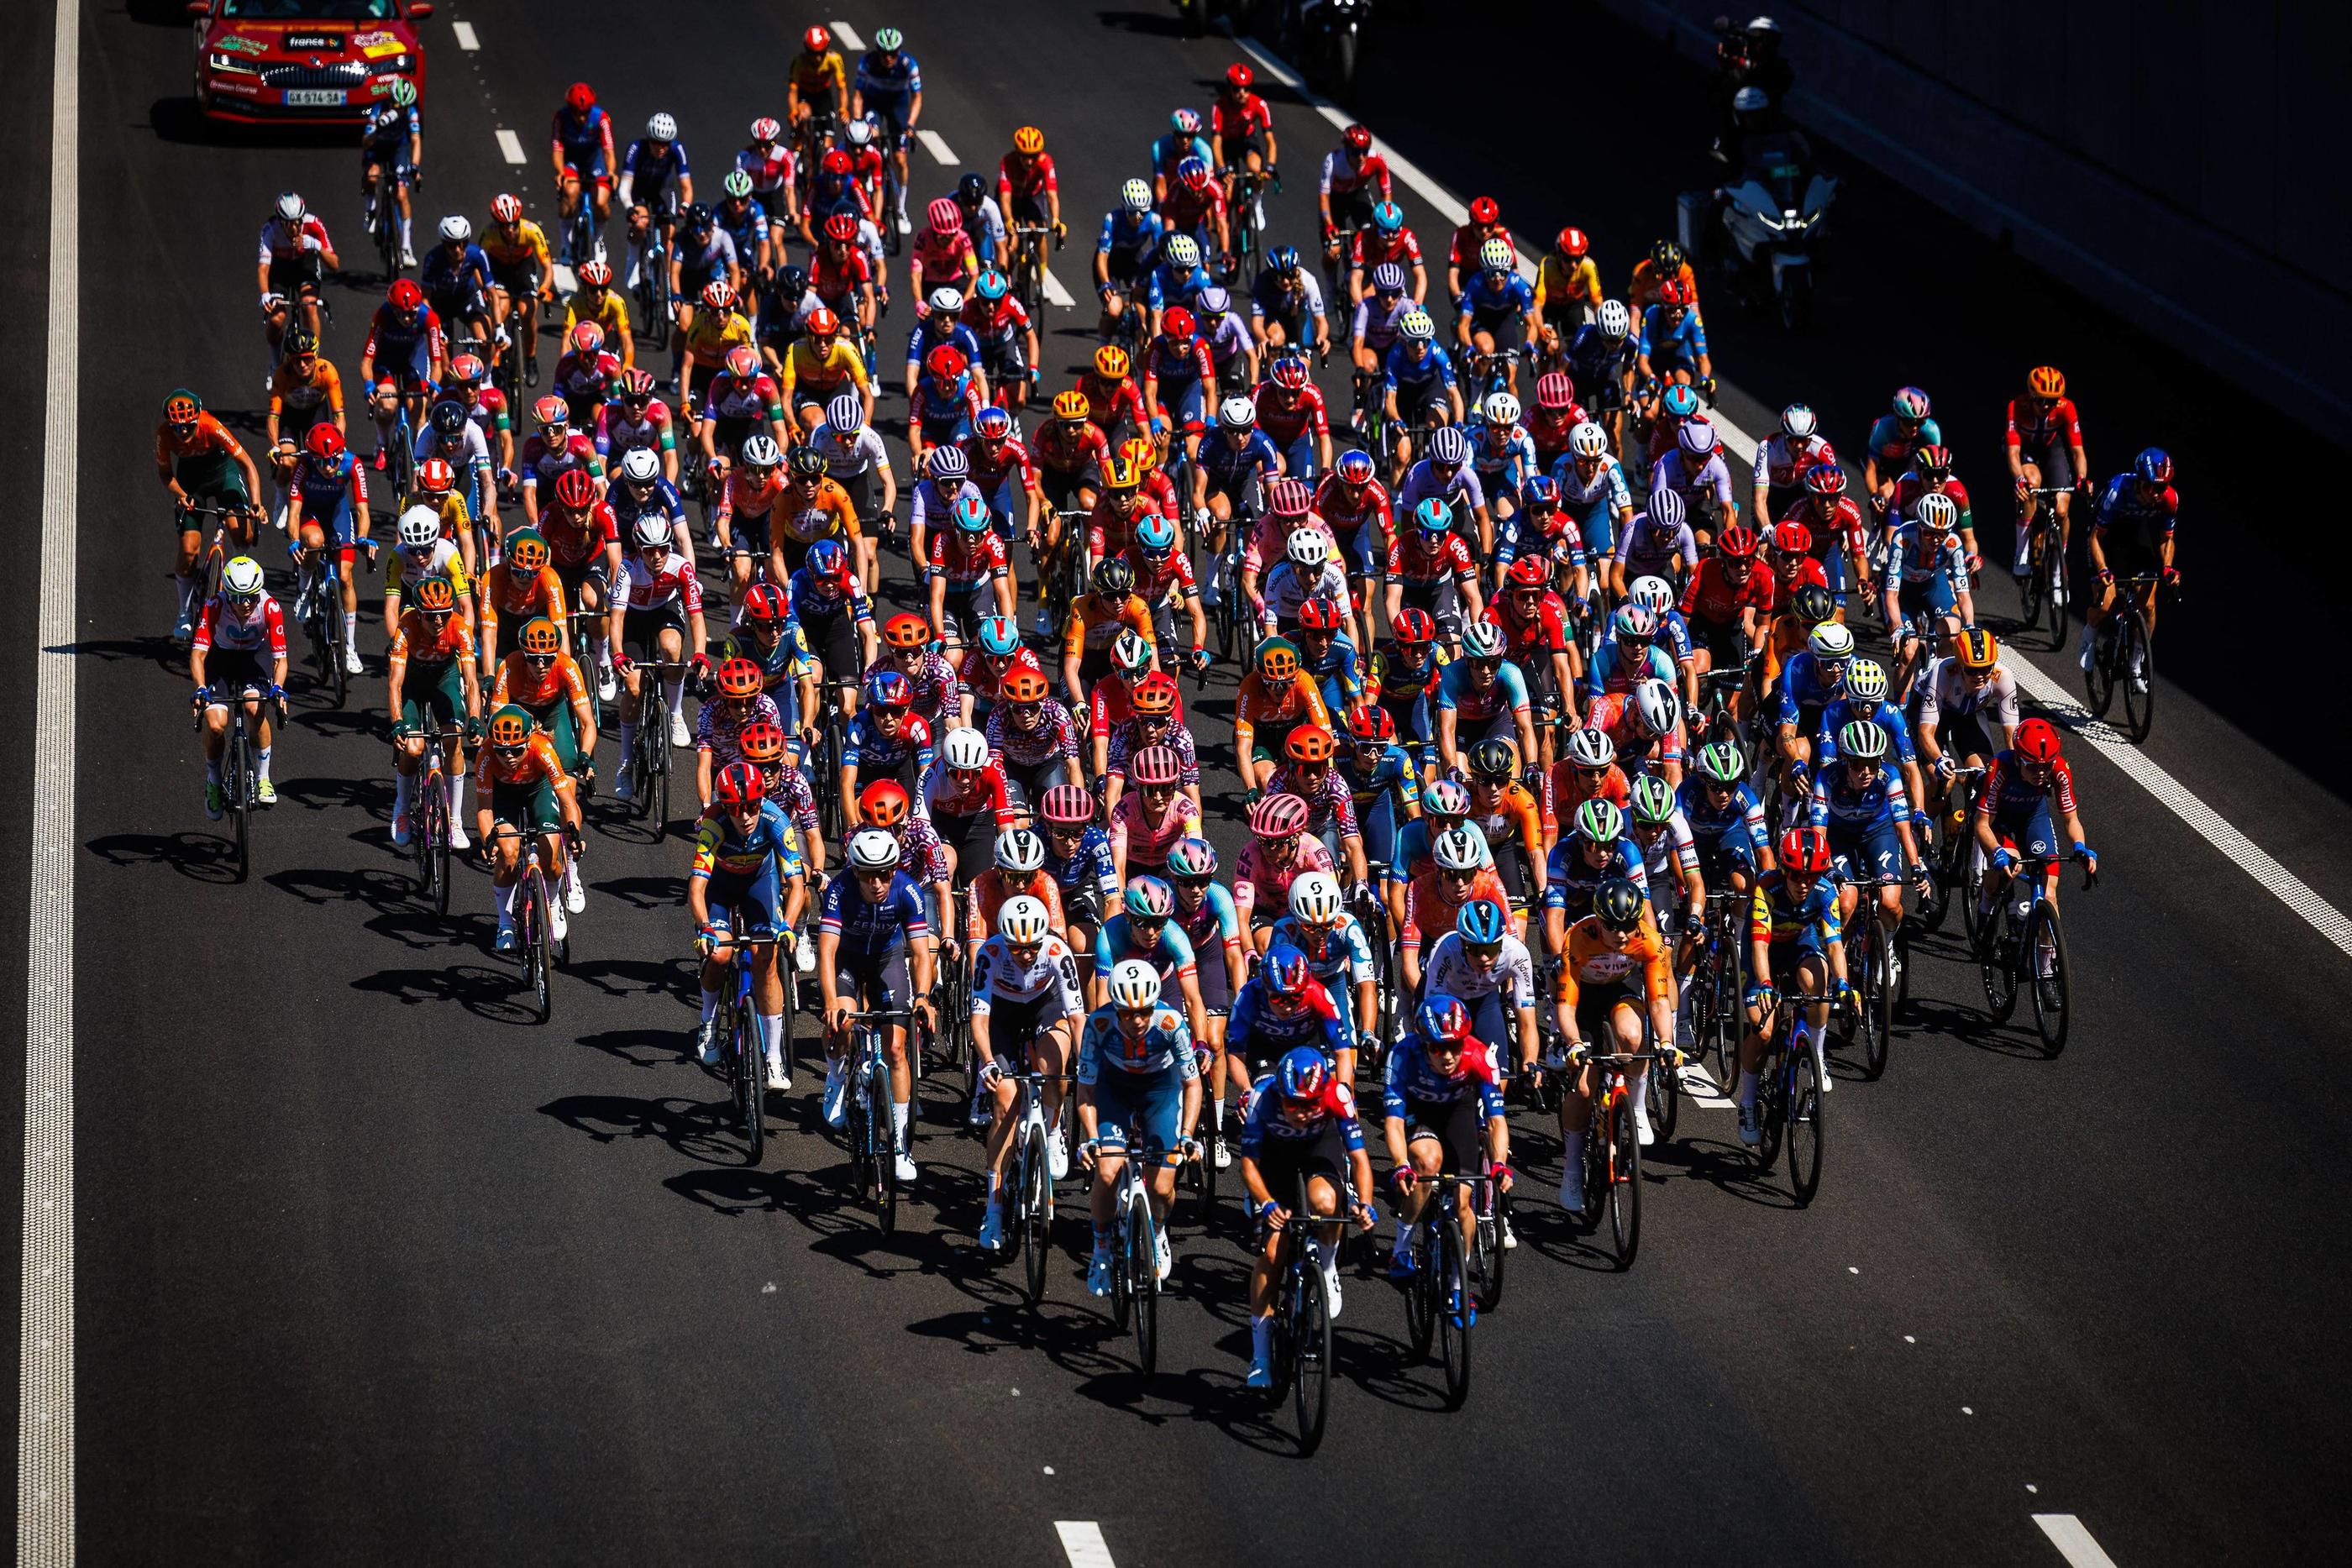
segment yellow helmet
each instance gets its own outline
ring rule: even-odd
[[[1101,465],[1104,478],[1108,488],[1119,491],[1133,490],[1139,487],[1142,479],[1142,469],[1123,451],[1119,454],[1112,456]]]
[[[1131,369],[1129,357],[1124,349],[1115,344],[1108,344],[1098,348],[1094,357],[1094,363],[1097,372],[1106,380],[1117,381],[1126,379]]]
[[[1161,447],[1149,436],[1137,435],[1130,437],[1121,444],[1118,454],[1120,459],[1133,465],[1139,475],[1148,476],[1158,465],[1161,455]]]
[[[1053,413],[1057,419],[1074,423],[1087,419],[1089,413],[1089,403],[1082,392],[1073,389],[1056,395],[1052,405]]]
[[[1993,634],[1980,627],[1971,627],[1962,632],[1958,641],[1957,654],[1963,670],[1980,672],[1994,668],[1999,659],[1999,645]]]
[[[1013,143],[1014,152],[1020,154],[1033,156],[1043,152],[1045,142],[1043,131],[1033,126],[1024,126],[1015,131]]]

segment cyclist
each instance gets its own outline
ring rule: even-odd
[[[536,838],[550,880],[560,884],[570,881],[569,860],[580,852],[583,822],[572,780],[549,737],[520,706],[508,705],[491,713],[477,761],[477,832],[488,850],[498,921],[494,952],[511,952],[518,945],[513,912],[514,890],[522,876],[525,841]],[[559,944],[568,936],[568,900],[551,897],[546,907],[549,934]]]
[[[369,538],[370,517],[362,465],[345,447],[342,434],[333,423],[314,424],[289,477],[289,500],[282,523],[294,540],[289,549],[296,563],[297,580],[311,593],[337,592],[342,603],[342,648],[328,650],[328,657],[342,659],[348,674],[361,673],[356,646],[357,590],[353,573],[355,551],[364,548],[373,559],[376,546]],[[314,563],[330,549],[333,553],[332,568],[321,568],[320,582],[312,587],[308,580]],[[302,622],[322,609],[306,600],[298,602],[295,618]]]
[[[1347,711],[1343,723],[1348,758],[1339,772],[1350,789],[1367,857],[1368,874],[1376,864],[1383,879],[1398,862],[1399,839],[1406,825],[1421,816],[1419,776],[1409,753],[1397,741],[1397,728],[1388,709],[1361,703]]]
[[[905,50],[902,32],[893,26],[877,28],[871,47],[859,60],[850,107],[851,117],[877,120],[895,170],[897,200],[895,218],[902,233],[909,230],[905,205],[908,172],[908,146],[914,135],[922,109],[923,94],[919,67],[914,57]]]
[[[656,383],[651,372],[630,368],[620,376],[614,394],[596,413],[594,446],[608,473],[624,466],[629,454],[643,448],[658,465],[658,477],[667,486],[677,486],[679,471],[677,449],[677,423],[667,402],[656,396]]]
[[[259,233],[257,280],[272,366],[278,362],[282,340],[299,308],[300,325],[317,338],[320,331],[319,295],[326,269],[340,269],[340,260],[325,228],[299,194],[289,190],[278,197]],[[404,265],[414,265],[414,256],[404,254]]]
[[[1049,230],[1057,246],[1068,232],[1062,219],[1058,184],[1053,157],[1045,152],[1044,133],[1034,126],[1024,126],[1015,131],[1011,150],[1001,159],[995,194],[1005,222],[1018,229],[1023,226],[1041,226]],[[1010,258],[1017,267],[1018,256]]]
[[[159,481],[173,497],[179,546],[173,574],[180,602],[173,640],[184,644],[192,634],[201,591],[195,570],[202,536],[198,508],[220,509],[223,534],[248,549],[257,539],[259,477],[252,460],[231,434],[191,391],[177,389],[166,397],[155,435],[155,462]]]
[[[1472,1169],[1474,1155],[1482,1155],[1500,1192],[1511,1191],[1513,1174],[1508,1164],[1509,1132],[1496,1066],[1483,1043],[1473,1036],[1470,1012],[1457,998],[1433,991],[1416,1012],[1412,1031],[1390,1055],[1384,1076],[1385,1134],[1399,1208],[1389,1274],[1399,1281],[1411,1274],[1419,1224],[1428,1196],[1415,1176],[1460,1175]],[[1474,1226],[1467,1186],[1460,1189],[1460,1222],[1467,1233]],[[1507,1230],[1506,1246],[1516,1245]]]
[[[1382,362],[1381,386],[1383,413],[1391,434],[1391,483],[1401,483],[1412,461],[1414,431],[1457,427],[1465,419],[1465,406],[1452,361],[1445,350],[1434,342],[1434,324],[1426,312],[1417,308],[1406,311],[1396,324],[1396,340]]]
[[[1804,1017],[1791,1033],[1790,1051],[1812,1050],[1819,1082],[1829,1084],[1825,1041],[1832,1001],[1843,1005],[1849,992],[1838,886],[1831,874],[1834,861],[1826,831],[1818,826],[1798,826],[1784,833],[1778,843],[1778,868],[1758,877],[1749,925],[1748,982],[1745,1000],[1748,1024],[1742,1040],[1736,1097],[1740,1140],[1751,1149],[1763,1142],[1757,1092],[1771,1015],[1783,1001],[1775,988],[1775,974],[1789,977],[1811,993]]]
[[[1839,878],[1841,921],[1853,918],[1864,887],[1874,883],[1879,919],[1891,935],[1902,921],[1902,880],[1924,882],[1927,873],[1912,828],[1913,814],[1901,776],[1886,764],[1892,743],[1885,727],[1868,719],[1849,720],[1838,736],[1835,758],[1824,756],[1815,770],[1809,818],[1811,826],[1825,828]]]
[[[2098,601],[2086,618],[2078,659],[2085,673],[2094,668],[2095,654],[2093,644],[2098,627],[2115,612],[2118,579],[2130,581],[2150,641],[2156,627],[2158,589],[2178,582],[2175,534],[2179,502],[2171,457],[2160,448],[2149,447],[2138,454],[2131,469],[2112,478],[2099,496],[2089,546],[2089,563],[2098,584]],[[2127,674],[2138,691],[2148,689],[2144,660],[2137,647]]]
[[[1249,329],[1255,342],[1266,353],[1276,354],[1286,349],[1302,354],[1311,349],[1320,361],[1330,350],[1330,329],[1321,283],[1303,264],[1297,248],[1283,245],[1268,252],[1266,265],[1249,287]]]
[[[743,731],[755,723],[782,726],[782,707],[765,691],[765,671],[749,656],[728,656],[718,664],[709,697],[700,705],[694,737],[697,757],[696,794],[701,809],[709,810],[718,777],[742,757],[740,739]]]
[[[1659,287],[1656,302],[1643,309],[1635,355],[1635,370],[1644,383],[1654,387],[1671,384],[1693,385],[1706,397],[1714,397],[1715,384],[1704,326],[1697,308],[1695,287],[1677,279],[1670,279]]]
[[[1917,748],[1931,779],[1933,799],[1941,801],[1949,778],[1961,766],[1980,768],[1997,754],[2013,749],[2021,714],[2016,685],[2009,671],[2000,664],[1999,643],[1991,632],[1972,626],[1961,633],[1953,653],[1932,664],[1918,687]]]
[[[475,242],[471,221],[461,214],[449,214],[439,224],[439,245],[424,257],[419,277],[429,302],[443,322],[461,329],[476,341],[487,345],[492,341],[492,278],[487,256]]]
[[[598,415],[619,388],[623,369],[617,355],[606,350],[603,328],[593,321],[585,321],[573,328],[552,373],[555,393],[566,401],[572,424],[584,433],[593,432]]]
[[[1456,297],[1455,342],[1466,363],[1472,354],[1501,360],[1502,389],[1516,392],[1519,354],[1536,332],[1537,318],[1533,289],[1516,271],[1517,256],[1508,239],[1500,236],[1486,239],[1475,253],[1475,262]],[[1482,385],[1492,385],[1492,371],[1482,379]]]
[[[1106,346],[1122,334],[1138,330],[1128,318],[1136,302],[1135,297],[1145,289],[1155,267],[1158,251],[1166,235],[1165,224],[1154,209],[1155,200],[1150,186],[1134,178],[1122,184],[1119,205],[1106,212],[1097,238],[1094,265],[1096,288],[1101,306],[1097,337]]]
[[[2095,873],[2098,856],[2087,847],[2070,767],[2062,757],[2059,732],[2048,720],[2036,716],[2018,725],[2013,747],[1994,758],[1977,799],[1972,830],[1986,866],[1979,904],[1988,931],[2006,889],[2021,903],[2030,900],[2035,891],[2021,884],[2026,868],[2038,861],[2042,878],[2039,894],[2057,905],[2059,875],[2058,844],[2068,841],[2075,857]],[[2025,910],[2017,909],[2020,925]]]
[[[1906,691],[1923,654],[1949,649],[1960,628],[1976,622],[1965,549],[1954,530],[1958,510],[1950,497],[1932,492],[1918,498],[1916,517],[1896,525],[1887,550],[1882,585],[1883,613],[1898,654],[1895,681],[1897,691]]]
[[[1519,864],[1515,910],[1523,911],[1540,903],[1546,874],[1546,857],[1549,837],[1538,800],[1528,786],[1520,782],[1520,758],[1510,741],[1493,736],[1467,747],[1463,772],[1470,801],[1466,821],[1485,837],[1493,854],[1513,850]]]
[[[1029,389],[1037,378],[1039,342],[1035,325],[1022,302],[1013,295],[1007,275],[991,266],[981,273],[961,312],[961,320],[981,345],[982,368],[1003,405],[1016,410],[1026,404]]]
[[[1046,852],[1044,866],[1059,886],[1072,948],[1080,956],[1082,975],[1091,977],[1095,937],[1107,909],[1113,907],[1121,895],[1107,831],[1097,824],[1095,798],[1082,782],[1066,779],[1044,790],[1034,808],[1045,821]]]
[[[1902,706],[1891,700],[1887,670],[1876,661],[1856,657],[1847,666],[1841,693],[1822,708],[1814,749],[1820,765],[1825,767],[1838,756],[1838,741],[1846,726],[1859,719],[1877,724],[1890,738],[1891,752],[1900,773],[1915,822],[1924,818],[1927,801],[1910,726]]]
[[[1406,878],[1399,925],[1400,996],[1417,999],[1424,993],[1423,952],[1454,929],[1463,908],[1475,899],[1486,899],[1505,909],[1509,904],[1484,833],[1467,824],[1468,801],[1465,790],[1460,799],[1464,819],[1440,830],[1439,806],[1452,807],[1456,801],[1438,800],[1440,790],[1451,781],[1443,781],[1430,792],[1431,817],[1428,862],[1392,869],[1392,878],[1402,873]],[[1400,861],[1410,858],[1401,849]]]
[[[1441,934],[1428,953],[1422,985],[1423,996],[1452,996],[1470,1013],[1472,1031],[1502,1078],[1533,1071],[1538,1042],[1533,961],[1526,944],[1513,930],[1509,907],[1499,900],[1473,896],[1460,906],[1452,928]]]
[[[1520,667],[1506,659],[1507,642],[1502,627],[1483,618],[1470,624],[1462,634],[1462,656],[1446,665],[1438,684],[1435,710],[1437,755],[1444,767],[1460,776],[1466,767],[1464,754],[1473,742],[1496,737],[1516,741],[1520,758],[1533,758],[1537,754],[1528,689]]]
[[[1753,530],[1736,522],[1719,533],[1714,553],[1699,563],[1683,588],[1678,607],[1695,643],[1695,674],[1743,668],[1761,641],[1774,600],[1775,584],[1771,575],[1756,570],[1760,543]],[[1734,723],[1743,723],[1748,698],[1745,685],[1733,689],[1728,699]]]
[[[871,829],[887,831],[899,846],[899,870],[926,893],[937,949],[943,963],[964,964],[955,917],[953,860],[928,818],[913,813],[910,791],[895,778],[883,778],[866,785],[855,799],[856,809],[849,831]],[[869,716],[878,710],[870,703],[860,716]]]
[[[1213,260],[1222,267],[1231,252],[1231,223],[1228,187],[1215,180],[1210,162],[1190,156],[1179,162],[1158,207],[1167,230],[1161,251],[1167,265],[1157,276],[1161,294],[1155,306],[1188,301],[1209,282],[1203,265]]]
[[[1906,386],[1894,394],[1889,413],[1877,419],[1871,428],[1865,446],[1864,486],[1875,511],[1884,518],[1897,482],[1921,446],[1942,444],[1942,437],[1927,393],[1919,388]]]
[[[1628,879],[1610,878],[1594,890],[1591,911],[1570,928],[1555,986],[1555,1017],[1563,1048],[1554,1068],[1577,1067],[1577,1077],[1562,1090],[1559,1114],[1563,1145],[1559,1201],[1566,1213],[1583,1212],[1584,1147],[1593,1096],[1601,1082],[1589,1060],[1596,1047],[1608,1054],[1631,1055],[1643,1051],[1643,1009],[1658,1051],[1672,1053],[1674,981],[1665,946],[1643,891]],[[1645,1147],[1655,1139],[1646,1114],[1649,1074],[1645,1062],[1627,1071],[1637,1139]]]
[[[404,402],[408,405],[412,423],[422,411],[423,401],[442,377],[447,357],[440,318],[428,306],[417,282],[402,277],[389,287],[385,301],[373,311],[359,366],[361,382],[373,389],[378,438],[373,462],[378,470],[384,469],[394,421]]]
[[[594,704],[590,701],[580,665],[564,649],[560,623],[541,615],[525,622],[515,639],[515,649],[499,664],[488,702],[494,708],[512,704],[523,707],[550,737],[566,768],[577,777],[591,777],[597,737]],[[568,879],[565,893],[572,913],[579,913],[584,900],[574,877]]]
[[[1589,256],[1590,241],[1584,231],[1570,225],[1559,230],[1538,268],[1534,294],[1535,313],[1539,322],[1555,336],[1565,333],[1571,338],[1604,302],[1598,267]]]
[[[1594,319],[1578,329],[1565,353],[1565,371],[1607,434],[1610,450],[1614,451],[1622,438],[1623,413],[1632,405],[1639,345],[1633,336],[1632,314],[1623,300],[1604,300],[1595,311]]]
[[[1076,727],[1067,706],[1049,696],[1045,677],[1031,669],[1016,669],[1000,683],[1001,699],[988,715],[985,729],[992,755],[1002,760],[1008,781],[1024,808],[1034,806],[1056,786],[1066,783],[1085,789]],[[1087,793],[1087,817],[1091,819],[1093,796]]]
[[[318,340],[306,329],[298,327],[286,334],[282,346],[284,352],[272,376],[264,429],[278,486],[280,512],[287,500],[286,484],[306,435],[321,421],[331,423],[340,434],[348,434],[341,376],[336,367],[320,354]]]
[[[1702,880],[1709,886],[1726,888],[1743,899],[1752,891],[1756,875],[1771,868],[1770,840],[1761,803],[1746,779],[1746,757],[1735,741],[1718,741],[1701,746],[1693,759],[1693,768],[1677,792],[1677,806],[1691,835]]]
[[[1502,590],[1480,618],[1504,635],[1506,655],[1520,673],[1531,703],[1544,723],[1535,733],[1536,748],[1528,754],[1538,766],[1549,766],[1552,747],[1552,729],[1560,719],[1574,721],[1581,652],[1570,642],[1567,603],[1550,588],[1555,566],[1549,555],[1532,555],[1518,559],[1502,574]]]
[[[1349,258],[1349,297],[1351,304],[1361,300],[1373,274],[1384,264],[1395,264],[1409,279],[1411,298],[1416,307],[1426,305],[1427,276],[1417,237],[1404,223],[1402,210],[1393,201],[1384,200],[1372,206],[1370,224],[1359,228],[1352,242]]]
[[[862,828],[850,834],[845,870],[827,880],[820,904],[817,970],[826,1029],[827,1075],[820,1110],[828,1125],[840,1129],[845,1119],[849,1033],[855,1011],[916,1012],[929,1028],[935,968],[934,936],[925,894],[902,869],[898,840],[881,829]],[[888,1069],[896,1177],[903,1186],[918,1180],[909,1138],[912,1084],[907,1022],[893,1019],[880,1025],[879,1031]]]
[[[2020,506],[2012,573],[2021,580],[2030,575],[2033,521],[2042,498],[2034,492],[2046,486],[2058,493],[2051,497],[2057,517],[2057,544],[2062,555],[2070,536],[2072,490],[2088,483],[2089,472],[2078,410],[2066,394],[2065,378],[2057,369],[2044,364],[2029,372],[2025,397],[2009,402],[2005,448]]]
[[[796,128],[812,120],[821,128],[814,138],[821,143],[824,131],[841,121],[847,97],[847,69],[845,57],[835,47],[832,31],[823,25],[812,25],[803,35],[803,49],[790,60],[787,69],[787,122]]]
[[[1834,462],[1822,462],[1807,468],[1802,475],[1802,497],[1780,513],[1783,522],[1802,525],[1810,534],[1809,554],[1824,567],[1824,581],[1841,612],[1846,592],[1869,582],[1869,544],[1860,507],[1846,494],[1845,470]]]
[[[189,656],[194,706],[202,715],[206,768],[205,810],[208,819],[219,821],[225,806],[220,764],[227,743],[229,703],[241,704],[252,732],[255,802],[264,809],[275,806],[278,792],[270,776],[273,731],[270,705],[282,703],[288,659],[283,614],[278,601],[267,590],[259,564],[241,554],[224,564],[219,591],[205,603],[192,635]]]
[[[564,260],[575,267],[592,256],[577,253],[573,217],[585,190],[593,205],[595,226],[600,233],[607,219],[615,159],[611,115],[598,104],[593,89],[583,81],[571,85],[551,120],[551,158],[560,202],[559,219],[564,237]]]
[[[1797,402],[1783,408],[1775,433],[1756,445],[1750,505],[1756,528],[1763,531],[1802,498],[1804,477],[1816,465],[1838,463],[1833,447],[1818,432],[1818,419],[1811,406]]]
[[[446,578],[427,577],[419,580],[393,635],[387,659],[389,708],[395,750],[394,845],[404,848],[410,841],[409,810],[425,747],[422,732],[428,718],[441,726],[451,748],[446,780],[449,846],[456,851],[471,847],[464,828],[465,732],[480,720],[483,704],[476,673],[478,659],[471,628],[456,615],[457,597]]]
[[[1312,676],[1303,669],[1296,644],[1282,637],[1266,638],[1254,653],[1251,671],[1243,676],[1234,704],[1234,750],[1246,789],[1262,791],[1292,730],[1304,722],[1329,729],[1328,712]]]
[[[1250,1293],[1252,1360],[1245,1385],[1252,1389],[1270,1388],[1276,1376],[1272,1363],[1276,1275],[1288,1264],[1289,1250],[1313,1220],[1309,1257],[1321,1271],[1329,1317],[1339,1314],[1338,1224],[1343,1200],[1352,1221],[1368,1233],[1377,1226],[1377,1213],[1370,1202],[1371,1171],[1354,1098],[1345,1081],[1315,1049],[1304,1045],[1285,1054],[1255,1098],[1244,1122],[1242,1136],[1243,1175],[1253,1209],[1261,1217],[1266,1234],[1252,1267]],[[1303,1191],[1307,1214],[1294,1211]]]
[[[693,559],[676,550],[674,528],[667,519],[648,516],[635,523],[631,551],[625,556],[612,594],[606,632],[620,685],[620,751],[624,758],[634,754],[637,728],[648,695],[656,697],[655,724],[666,709],[671,746],[682,748],[692,743],[683,710],[684,686],[689,661],[698,673],[709,664],[701,588]],[[655,693],[650,677],[635,666],[640,658],[666,664],[667,688]],[[626,772],[615,784],[616,799],[631,799]]]
[[[1041,1112],[1052,1134],[1047,1140],[1049,1166],[1057,1181],[1067,1175],[1067,1154],[1058,1128],[1065,1089],[1059,1075],[1066,1071],[1074,1037],[1087,1019],[1075,956],[1055,928],[1055,905],[1039,897],[1024,894],[1006,898],[994,918],[994,932],[977,950],[971,989],[971,1031],[979,1065],[978,1088],[996,1107],[985,1145],[987,1182],[979,1241],[984,1251],[1000,1249],[1003,1241],[1003,1176],[1016,1130],[1021,1088],[1007,1073],[1024,1066],[1044,1076],[1038,1089]],[[1000,838],[999,864],[1005,856]]]
[[[1346,864],[1352,890],[1365,886],[1367,871],[1362,840],[1354,808],[1353,792],[1333,766],[1336,745],[1331,732],[1320,724],[1300,724],[1291,729],[1283,746],[1284,765],[1267,779],[1265,788],[1266,800],[1293,797],[1307,807],[1307,826],[1332,862]]]
[[[711,803],[698,820],[688,889],[688,908],[697,925],[697,946],[702,956],[698,1058],[706,1067],[719,1063],[720,1053],[719,1010],[732,966],[732,916],[741,915],[744,937],[771,939],[751,951],[752,987],[767,1091],[787,1092],[792,1084],[782,1034],[783,1009],[790,1004],[778,962],[779,948],[791,949],[805,897],[805,870],[798,850],[796,831],[783,806],[767,797],[765,778],[756,765],[738,760],[719,773]]]
[[[523,216],[521,199],[510,193],[501,193],[491,202],[490,221],[480,236],[480,247],[489,265],[493,310],[498,325],[506,329],[514,312],[555,298],[551,254],[539,224]],[[577,284],[566,320],[566,337],[578,319],[597,319],[614,333],[614,314],[618,314],[618,339],[633,355],[633,340],[628,333],[625,302],[609,290],[610,267],[593,261],[574,268]],[[529,318],[512,322],[510,337],[522,354],[526,384],[537,385],[536,326]],[[603,281],[591,284],[591,273]]]
[[[1628,807],[1603,794],[1577,804],[1570,817],[1570,829],[1553,848],[1547,869],[1544,894],[1546,946],[1554,955],[1564,950],[1568,926],[1590,913],[1594,894],[1601,884],[1612,878],[1628,879],[1648,897],[1647,857],[1628,832]],[[1624,794],[1630,803],[1630,785]]]
[[[365,202],[364,225],[373,233],[377,222],[377,202],[387,194],[398,209],[400,265],[412,267],[418,265],[413,248],[412,187],[422,181],[422,135],[415,83],[404,76],[393,78],[386,95],[363,111],[361,122],[362,189]]]
[[[1150,1183],[1158,1277],[1164,1281],[1173,1266],[1164,1223],[1173,1195],[1176,1166],[1198,1153],[1192,1143],[1202,1099],[1192,1036],[1181,1014],[1160,1003],[1160,975],[1150,963],[1129,959],[1119,964],[1109,979],[1109,1002],[1085,1019],[1077,1065],[1079,1158],[1095,1172],[1090,1204],[1094,1243],[1087,1281],[1088,1293],[1099,1297],[1110,1292],[1116,1186],[1128,1159],[1153,1159]]]

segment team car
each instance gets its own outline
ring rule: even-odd
[[[405,76],[423,88],[424,53],[417,26],[435,12],[426,0],[188,0],[195,33],[194,96],[208,120],[238,123],[356,124],[374,102],[389,95],[394,78]]]

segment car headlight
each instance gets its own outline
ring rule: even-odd
[[[247,60],[228,53],[215,50],[207,53],[206,61],[208,69],[222,74],[255,76],[259,74],[257,68]]]

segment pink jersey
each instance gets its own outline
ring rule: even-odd
[[[1244,549],[1242,564],[1244,571],[1262,571],[1267,564],[1286,559],[1286,547],[1290,536],[1300,528],[1311,528],[1332,541],[1331,555],[1338,556],[1337,541],[1330,525],[1319,515],[1310,510],[1306,518],[1297,522],[1276,517],[1269,511],[1262,517]]]
[[[1245,924],[1262,894],[1273,918],[1286,910],[1290,883],[1304,872],[1331,872],[1335,869],[1332,858],[1318,838],[1302,835],[1288,866],[1276,868],[1265,856],[1262,844],[1255,839],[1244,847],[1237,861],[1232,892],[1236,908]]]
[[[1189,795],[1178,789],[1156,821],[1151,820],[1140,789],[1124,793],[1111,814],[1110,835],[1115,854],[1123,850],[1129,871],[1138,866],[1156,870],[1164,867],[1171,849],[1180,841],[1199,832],[1200,812]]]

